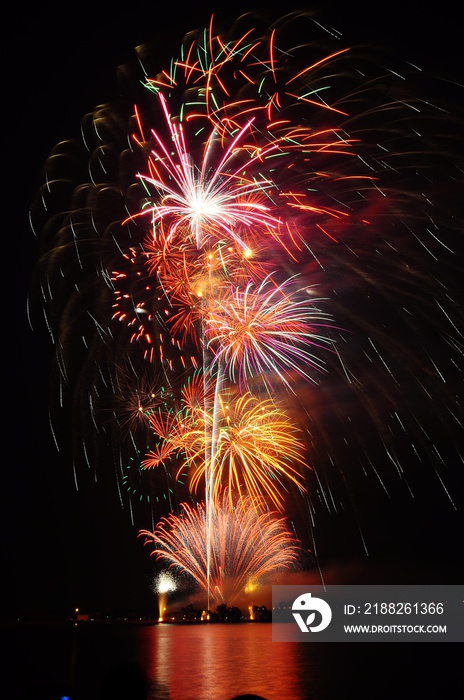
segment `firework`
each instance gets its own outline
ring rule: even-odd
[[[243,289],[237,287],[213,302],[211,311],[207,312],[205,320],[205,337],[208,347],[212,348],[214,355],[213,363],[222,361],[232,380],[246,380],[247,378],[260,377],[271,387],[275,376],[291,389],[288,375],[296,372],[306,379],[312,380],[311,370],[322,368],[321,360],[307,349],[311,345],[319,348],[330,344],[328,338],[317,332],[315,328],[330,325],[330,320],[317,305],[317,300],[310,301],[311,289],[302,289],[294,284],[295,280],[287,280],[278,286],[268,275],[256,290],[251,282]]]
[[[170,141],[174,144],[177,160],[172,160],[168,149],[156,132],[152,130],[152,136],[160,150],[152,150],[148,164],[151,176],[141,176],[147,189],[154,188],[156,196],[151,198],[140,214],[150,218],[154,232],[159,222],[163,227],[163,249],[177,248],[186,241],[193,241],[196,247],[200,248],[213,241],[229,240],[246,250],[247,246],[237,234],[237,225],[249,229],[257,225],[272,232],[279,227],[280,220],[268,214],[269,207],[256,196],[274,183],[268,180],[248,181],[243,177],[243,162],[238,168],[230,165],[229,160],[234,160],[243,148],[249,156],[249,149],[240,146],[240,142],[249,128],[248,122],[231,141],[218,159],[210,163],[211,155],[217,135],[214,129],[208,137],[200,166],[195,164],[187,147],[182,126],[176,127],[169,116],[164,95],[159,93],[162,109],[169,127]],[[267,155],[260,152],[247,160],[248,167],[252,168],[255,160],[259,160]],[[274,151],[279,146],[272,144],[269,150]]]
[[[141,531],[140,536],[144,537],[147,545],[153,546],[151,553],[160,562],[169,566],[170,570],[186,574],[205,593],[209,585],[216,603],[226,601],[230,604],[249,585],[259,585],[278,573],[290,570],[295,567],[301,554],[300,544],[286,528],[285,519],[271,512],[257,513],[263,506],[247,496],[234,505],[230,502],[230,494],[225,490],[212,513],[212,534],[210,543],[207,534],[207,517],[205,505],[201,503],[194,507],[184,503],[180,515],[170,515],[159,522],[154,532]],[[208,573],[208,550],[211,554],[211,568]]]
[[[305,447],[300,430],[292,422],[283,409],[279,409],[270,398],[260,400],[249,393],[241,394],[224,389],[218,397],[218,407],[214,414],[210,411],[205,411],[205,404],[173,413],[157,411],[150,414],[149,419],[152,430],[158,441],[157,446],[148,453],[141,466],[145,470],[156,468],[173,460],[181,461],[179,473],[188,474],[190,490],[195,493],[199,492],[209,467],[212,472],[212,489],[214,501],[218,498],[224,484],[231,490],[244,491],[255,496],[268,497],[277,509],[283,507],[282,491],[287,480],[304,491],[304,478],[301,472],[307,467],[305,460]]]
[[[335,519],[348,511],[357,523],[359,512],[390,504],[399,485],[408,498],[428,484],[435,498],[457,508],[455,484],[461,482],[462,402],[458,389],[462,368],[462,296],[456,231],[461,231],[462,161],[455,145],[462,142],[462,125],[431,99],[432,80],[410,65],[390,64],[386,71],[376,55],[363,56],[329,40],[330,32],[308,15],[280,19],[263,33],[246,16],[226,32],[210,29],[190,34],[167,71],[159,71],[145,46],[137,49],[137,69],[125,68],[122,76],[136,93],[137,108],[105,104],[83,120],[84,146],[63,143],[50,158],[48,179],[37,200],[46,210],[37,288],[56,349],[59,405],[72,404],[74,425],[83,424],[76,449],[92,467],[99,449],[117,455],[116,480],[125,484],[131,510],[141,499],[140,487],[161,481],[187,483],[194,497],[218,500],[222,488],[285,509],[290,494],[301,500],[310,528],[321,511]],[[89,180],[70,168],[77,150],[88,162]],[[139,471],[131,464],[131,479],[118,467],[135,454],[140,455]],[[64,189],[72,194],[63,204],[59,201]]]
[[[154,581],[154,589],[158,596],[159,617],[157,621],[162,622],[163,620],[163,615],[165,614],[168,594],[176,590],[176,581],[170,572],[166,571],[158,575]]]

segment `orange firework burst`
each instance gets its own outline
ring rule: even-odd
[[[213,498],[217,502],[223,484],[228,484],[230,491],[235,489],[241,494],[243,489],[257,500],[267,498],[279,509],[283,508],[283,498],[282,493],[285,489],[285,482],[290,482],[304,492],[302,475],[295,465],[306,468],[304,444],[298,430],[283,410],[278,408],[271,399],[259,400],[248,392],[243,395],[230,395],[226,392],[220,396],[216,427],[211,446],[211,479]],[[201,478],[205,476],[207,466],[204,461],[198,464],[192,459],[195,469],[191,481],[191,488],[197,489]]]
[[[300,543],[294,538],[286,526],[285,519],[271,512],[261,512],[264,504],[247,496],[236,503],[231,503],[230,494],[225,490],[213,510],[211,520],[211,537],[209,541],[206,508],[202,503],[193,508],[186,503],[182,503],[180,515],[171,514],[159,522],[154,532],[143,530],[138,535],[146,538],[144,543],[154,545],[151,554],[174,570],[188,574],[205,593],[209,587],[217,603],[226,599],[229,604],[243,591],[246,585],[264,583],[269,577],[288,570],[295,566],[301,553]]]
[[[270,398],[259,400],[248,392],[244,394],[223,390],[216,398],[216,405],[212,406],[212,395],[204,403],[193,401],[188,391],[190,406],[180,411],[164,414],[159,410],[150,414],[150,424],[159,441],[158,446],[147,455],[142,465],[144,469],[154,468],[175,458],[180,458],[182,463],[178,473],[184,472],[186,466],[190,474],[189,483],[191,491],[197,492],[206,477],[212,485],[212,497],[215,503],[219,498],[223,484],[227,484],[230,492],[247,493],[258,501],[266,497],[279,509],[283,509],[285,482],[290,482],[304,492],[302,473],[296,466],[306,468],[304,443],[297,428],[282,409],[278,408]]]

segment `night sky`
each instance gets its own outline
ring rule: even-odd
[[[152,563],[134,537],[134,530],[114,499],[104,503],[97,492],[76,493],[68,454],[56,453],[48,425],[49,366],[52,349],[43,330],[32,334],[26,318],[27,287],[36,256],[36,243],[28,223],[28,206],[41,181],[41,167],[54,144],[78,133],[81,117],[98,103],[113,99],[117,95],[116,68],[133,58],[133,47],[156,37],[159,45],[160,67],[164,67],[177,50],[186,30],[208,23],[214,3],[201,3],[158,10],[158,3],[134,1],[117,10],[114,5],[87,2],[61,6],[56,12],[37,4],[16,4],[11,19],[4,20],[3,111],[4,194],[2,223],[5,275],[3,316],[6,389],[3,395],[4,448],[3,452],[1,557],[3,592],[0,612],[7,617],[69,613],[76,605],[93,610],[132,611],[149,608],[154,597],[148,588]],[[455,11],[447,0],[428,15],[405,9],[404,3],[337,3],[325,12],[350,42],[386,43],[408,59],[457,79],[462,78],[462,9]],[[463,570],[462,512],[433,506],[433,494],[423,494],[407,519],[394,523],[390,544],[382,533],[387,555],[381,567],[395,566],[395,552],[402,529],[404,533],[397,562],[399,571],[408,559],[420,561],[422,572],[431,571],[430,583],[457,582]],[[237,15],[248,5],[235,3],[228,15]],[[285,3],[281,9],[297,9],[301,5]]]

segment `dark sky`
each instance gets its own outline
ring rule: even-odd
[[[96,502],[84,502],[73,489],[72,474],[54,450],[48,428],[47,407],[49,347],[44,336],[30,333],[25,312],[28,281],[36,254],[36,244],[28,226],[28,205],[40,182],[42,165],[54,144],[77,133],[81,117],[98,103],[116,97],[116,67],[132,58],[133,47],[155,37],[159,43],[161,68],[177,50],[185,31],[208,22],[212,10],[221,18],[225,12],[215,11],[213,2],[159,8],[159,3],[134,1],[117,10],[114,4],[94,2],[64,5],[55,11],[42,4],[17,3],[10,20],[4,19],[3,44],[5,51],[2,64],[3,106],[4,198],[2,224],[6,278],[3,315],[6,387],[4,394],[4,446],[2,489],[2,582],[6,589],[1,598],[1,615],[25,611],[57,612],[75,605],[114,608],[142,599],[150,600],[147,584],[150,566],[132,543],[133,531],[118,520],[117,513]],[[351,42],[383,43],[427,68],[462,77],[462,9],[457,17],[453,2],[446,0],[432,10],[407,10],[404,3],[337,3],[326,3],[325,13]],[[439,522],[425,525],[426,536],[438,533],[430,551],[440,547]],[[249,4],[235,4],[227,10],[227,15],[239,14]],[[281,9],[297,9],[301,5],[284,2]],[[454,527],[453,515],[444,528]]]

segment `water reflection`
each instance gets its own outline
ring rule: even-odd
[[[12,629],[0,630],[4,669],[0,683],[0,696],[13,700],[53,700],[67,695],[74,700],[103,700],[102,688],[122,670],[141,669],[149,681],[148,700],[228,700],[244,693],[254,693],[270,700],[339,700],[350,696],[360,700],[408,700],[419,697],[451,698],[464,697],[464,680],[456,651],[460,645],[440,643],[418,644],[325,644],[313,642],[272,643],[272,626],[264,623],[206,624],[189,625],[97,624],[74,629],[65,625],[53,626],[27,625]],[[119,700],[124,687],[118,682],[110,700]],[[126,693],[123,700],[135,699]]]
[[[307,684],[311,682],[311,669],[306,665],[307,659],[301,655],[304,645],[273,643],[270,624],[241,623],[221,625],[200,624],[184,625],[162,625],[145,627],[139,641],[139,658],[150,679],[169,689],[169,693],[162,696],[171,700],[228,700],[237,695],[251,693],[263,696],[268,700],[300,700],[309,697]],[[306,668],[302,675],[302,663]]]

